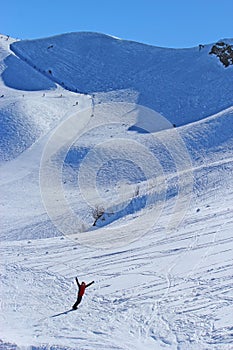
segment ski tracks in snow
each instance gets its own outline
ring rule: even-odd
[[[97,349],[120,349],[124,350],[165,348],[185,350],[187,347],[193,349],[227,349],[233,340],[231,315],[230,311],[233,303],[232,288],[232,223],[231,206],[233,195],[231,191],[224,204],[219,207],[218,196],[205,199],[195,203],[179,229],[169,233],[163,232],[163,227],[149,233],[141,239],[127,247],[110,251],[81,246],[66,237],[56,237],[37,240],[2,242],[0,250],[5,259],[1,282],[4,299],[1,320],[5,334],[10,334],[13,326],[15,330],[14,338],[17,343],[33,344],[39,346],[45,342],[74,348]],[[77,289],[73,279],[76,275],[86,281],[95,280],[95,284],[88,289],[78,311],[66,313],[76,299]],[[196,207],[202,208],[197,212]]]

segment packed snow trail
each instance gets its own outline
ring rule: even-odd
[[[105,347],[123,349],[152,349],[156,347],[181,348],[224,348],[232,341],[230,312],[232,305],[231,291],[232,287],[231,275],[232,265],[232,237],[231,233],[232,221],[231,209],[233,192],[227,198],[222,187],[216,188],[214,194],[211,187],[196,199],[179,230],[167,235],[163,228],[166,222],[166,215],[156,232],[152,231],[142,239],[120,250],[107,251],[88,247],[78,246],[71,240],[61,237],[47,239],[15,242],[3,242],[1,248],[4,254],[5,268],[2,281],[4,282],[3,329],[5,334],[10,334],[14,324],[14,340],[20,345],[37,344],[38,347],[48,343],[64,347],[98,349]],[[58,317],[51,317],[70,308],[77,296],[73,277],[78,274],[81,278],[96,279],[96,284],[87,293],[77,312]],[[219,198],[226,198],[220,207]]]

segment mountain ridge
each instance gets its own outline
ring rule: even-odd
[[[199,119],[218,112],[231,106],[233,102],[231,85],[232,81],[232,67],[225,69],[219,63],[217,59],[209,56],[210,45],[205,46],[199,51],[198,47],[186,49],[179,49],[159,48],[150,45],[116,39],[103,34],[82,32],[78,33],[65,34],[43,39],[20,41],[12,43],[11,48],[14,53],[33,66],[53,81],[63,87],[72,91],[89,94],[103,92],[117,91],[127,89],[135,91],[138,95],[137,103],[141,104],[156,110],[177,126],[187,124],[194,118]]]

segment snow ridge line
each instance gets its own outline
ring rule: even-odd
[[[33,62],[34,61],[32,61],[23,55],[11,44],[9,45],[10,49],[15,56],[27,64],[37,72],[44,76],[51,81],[55,83],[66,90],[67,90],[74,93],[81,94],[87,94],[86,92],[78,91],[78,89],[76,88],[69,87],[65,85],[60,80],[55,78],[54,76],[50,74],[45,71],[43,71],[39,68],[37,68]]]

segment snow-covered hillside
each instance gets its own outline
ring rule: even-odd
[[[232,306],[233,206],[233,136],[233,66],[223,67],[216,57],[209,55],[211,44],[200,48],[174,50],[154,47],[94,33],[73,33],[39,40],[19,41],[0,35],[0,94],[1,146],[0,157],[1,257],[1,322],[0,349],[91,349],[143,349],[231,349],[233,341]],[[88,289],[77,311],[70,311],[76,297],[75,275],[88,282],[95,279],[95,284]]]
[[[91,93],[96,92],[103,92],[124,89],[134,90],[137,94],[137,103],[154,109],[176,124],[181,125],[209,116],[232,105],[232,69],[224,69],[217,59],[209,54],[212,45],[206,45],[200,51],[198,47],[190,49],[171,49],[159,48],[134,42],[125,41],[101,34],[87,33],[72,33],[39,40],[19,41],[12,44],[11,49],[22,59],[54,81],[74,91]]]

